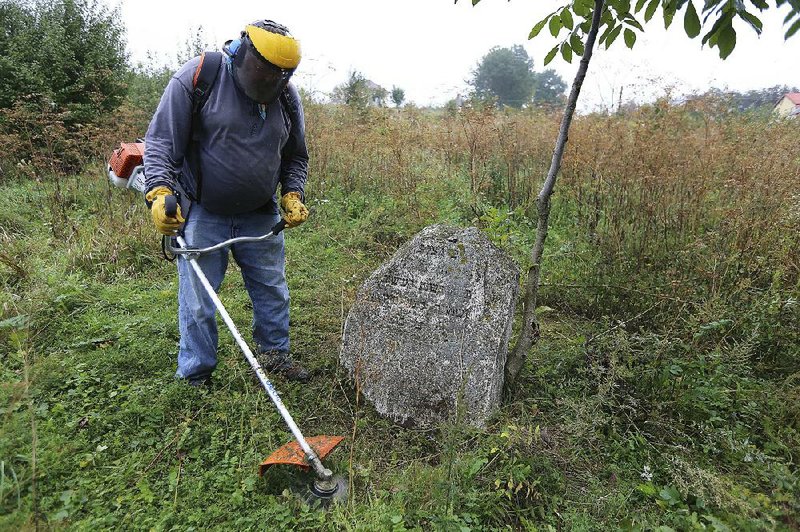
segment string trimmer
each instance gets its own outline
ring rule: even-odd
[[[281,415],[295,439],[279,448],[266,458],[259,466],[259,475],[262,476],[273,465],[282,464],[295,466],[305,471],[313,470],[316,477],[310,487],[310,495],[324,504],[341,501],[347,497],[348,485],[343,477],[335,475],[321,463],[344,438],[340,436],[317,436],[306,439],[303,435],[258,361],[236,327],[196,260],[199,256],[225,248],[236,243],[264,241],[278,235],[286,226],[286,221],[280,220],[268,234],[256,237],[241,237],[233,238],[205,248],[190,248],[180,234],[173,237],[165,247],[174,256],[188,261],[260,382]],[[112,183],[123,188],[131,188],[144,193],[144,169],[142,162],[144,143],[124,144],[113,154],[108,166],[108,174]],[[166,201],[166,214],[173,217],[177,214],[178,200],[177,196],[167,196]]]

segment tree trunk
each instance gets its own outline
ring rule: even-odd
[[[536,238],[531,254],[531,266],[528,272],[523,303],[523,324],[516,344],[507,361],[505,369],[505,392],[510,396],[513,392],[516,380],[523,366],[527,354],[534,341],[538,338],[539,328],[535,313],[540,279],[541,260],[548,229],[548,222],[551,205],[550,200],[561,164],[565,147],[568,139],[568,134],[580,92],[588,69],[599,27],[605,0],[595,0],[591,26],[585,45],[585,50],[571,88],[562,119],[548,175],[537,198],[538,220]]]

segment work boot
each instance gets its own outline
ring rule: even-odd
[[[210,375],[205,377],[196,378],[190,379],[184,379],[189,385],[193,387],[204,388],[211,388],[212,384],[212,379]]]
[[[264,369],[270,372],[282,375],[289,380],[301,382],[307,382],[310,377],[310,373],[301,365],[297,362],[292,360],[288,353],[272,350],[260,354],[258,358],[259,362]]]

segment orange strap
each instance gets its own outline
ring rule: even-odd
[[[203,64],[205,57],[205,52],[203,52],[200,57],[200,61],[197,67],[193,77],[193,86],[194,88],[197,84],[200,73],[202,69]]]

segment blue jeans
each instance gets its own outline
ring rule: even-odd
[[[263,241],[233,244],[231,252],[242,273],[244,283],[253,305],[253,339],[260,351],[274,350],[289,352],[289,293],[284,270],[285,258],[283,233]],[[180,345],[176,377],[194,380],[209,377],[217,364],[218,333],[214,305],[188,262],[181,257],[178,261],[179,279],[179,317]],[[280,219],[280,215],[257,212],[238,215],[218,215],[205,210],[200,204],[193,204],[184,228],[184,236],[189,247],[207,247],[231,238],[243,236],[260,236],[269,232]],[[228,249],[222,249],[196,259],[214,290],[218,291],[228,265]]]

